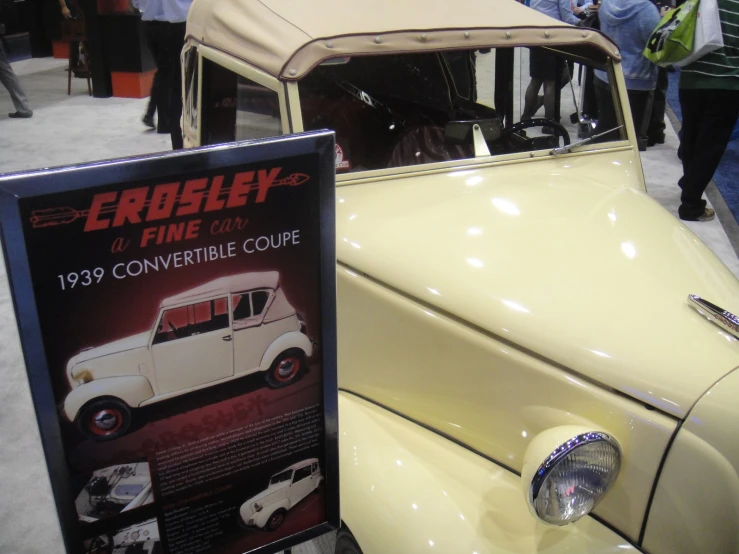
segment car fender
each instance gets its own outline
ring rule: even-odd
[[[305,353],[306,359],[312,355],[313,347],[311,342],[306,335],[298,331],[291,331],[280,336],[272,342],[265,352],[260,364],[260,370],[267,371],[279,354],[291,348],[297,348],[301,350]]]
[[[82,407],[90,401],[101,397],[112,396],[120,399],[132,407],[137,407],[144,401],[154,396],[154,392],[148,379],[143,376],[132,375],[97,379],[83,384],[72,390],[64,400],[64,413],[70,421],[74,421]]]
[[[520,476],[471,450],[386,409],[343,391],[339,401],[340,441],[340,490],[342,518],[355,537],[364,554],[385,554],[389,552],[401,552],[405,554],[426,554],[430,551],[487,554],[535,554],[567,552],[571,554],[598,554],[639,551],[621,537],[593,518],[586,517],[574,524],[558,527],[546,525],[531,515],[521,489]]]
[[[262,511],[254,515],[254,524],[260,528],[264,528],[272,514],[279,509],[285,509],[286,511],[290,509],[290,503],[288,499],[284,499],[264,507]]]

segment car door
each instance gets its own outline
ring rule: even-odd
[[[311,468],[311,473],[312,489],[317,488],[321,476],[318,462],[313,462]]]
[[[290,497],[291,505],[294,505],[307,496],[314,488],[311,469],[311,465],[309,465],[296,469],[294,473],[293,480],[290,490]]]
[[[264,317],[274,297],[274,292],[268,289],[259,289],[253,291],[236,293],[232,297],[232,314],[234,334],[234,364],[236,373],[244,373],[258,368],[265,352],[274,340],[286,331],[282,329],[283,324],[263,324]]]
[[[151,348],[154,365],[158,395],[177,392],[185,392],[203,385],[229,377],[233,375],[233,335],[231,330],[228,306],[228,298],[226,296],[170,308],[163,310],[153,339]]]

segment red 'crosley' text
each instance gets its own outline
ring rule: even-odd
[[[227,208],[236,208],[246,205],[252,191],[256,193],[252,198],[254,203],[263,203],[271,187],[283,184],[276,181],[281,171],[280,167],[237,173],[229,183],[224,183],[225,176],[221,175],[178,182],[173,182],[130,189],[120,192],[109,192],[96,194],[93,198],[87,217],[84,230],[88,232],[122,226],[126,224],[135,224],[197,214],[201,212],[212,212]],[[198,231],[184,225],[168,231],[176,235],[181,234],[193,236]],[[155,239],[167,241],[166,236]],[[149,235],[146,242],[156,237]]]

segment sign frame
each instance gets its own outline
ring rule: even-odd
[[[82,538],[60,425],[60,418],[43,341],[40,320],[33,286],[20,205],[21,200],[45,195],[160,178],[168,178],[179,171],[185,173],[251,164],[311,154],[318,155],[320,256],[319,264],[323,393],[326,522],[249,551],[258,554],[268,554],[281,551],[339,528],[340,524],[339,491],[336,277],[334,132],[318,131],[268,139],[247,141],[136,157],[124,158],[0,175],[0,238],[3,248],[14,311],[19,331],[22,350],[41,439],[64,544],[68,554],[82,552]]]

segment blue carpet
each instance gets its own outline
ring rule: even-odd
[[[728,207],[731,211],[736,221],[739,223],[739,183],[736,176],[739,175],[739,140],[733,140],[729,144],[720,164],[714,175],[714,181]],[[669,86],[667,94],[667,99],[668,103],[678,118],[682,121],[682,114],[678,95],[679,69],[674,72],[669,74]]]

